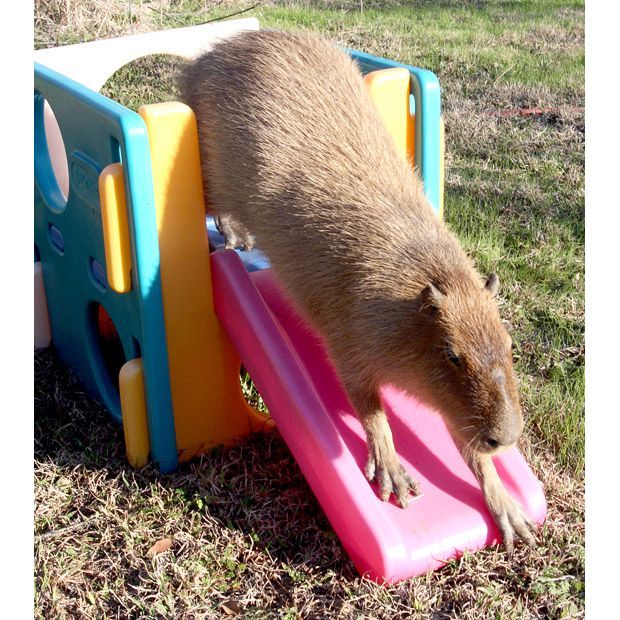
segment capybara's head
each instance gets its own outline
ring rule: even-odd
[[[410,381],[410,390],[441,413],[456,440],[474,451],[491,453],[514,444],[522,432],[523,422],[512,358],[512,341],[500,318],[495,298],[499,282],[496,274],[491,274],[485,281],[466,278],[453,280],[449,286],[438,283],[430,284],[423,290],[419,300],[416,333],[419,340],[413,344],[416,354],[409,364],[408,378],[403,374],[398,382],[404,387]]]

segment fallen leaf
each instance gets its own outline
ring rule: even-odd
[[[149,549],[147,553],[147,557],[152,558],[156,555],[162,553],[166,551],[172,547],[172,539],[168,538],[163,539],[159,540]]]
[[[226,615],[231,616],[235,616],[241,613],[241,608],[240,604],[236,601],[231,599],[223,603],[221,607],[226,614]]]

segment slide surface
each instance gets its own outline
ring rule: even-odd
[[[363,473],[366,457],[366,446],[364,434],[319,338],[303,321],[291,306],[269,269],[247,271],[237,253],[231,250],[219,250],[211,254],[215,309],[269,409],[271,415],[346,550],[360,573],[378,581],[399,581],[440,567],[466,550],[473,551],[499,540],[500,535],[485,505],[477,482],[460,455],[439,415],[407,396],[389,387],[383,389],[382,398],[392,428],[396,449],[405,468],[420,485],[422,494],[402,510],[393,501],[384,503],[378,497],[376,485],[367,483]],[[519,501],[530,518],[540,524],[546,516],[546,503],[541,485],[517,449],[512,449],[494,458],[496,467],[509,492]]]

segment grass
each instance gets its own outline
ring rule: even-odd
[[[545,487],[550,512],[537,550],[518,549],[512,562],[495,548],[469,555],[433,574],[382,589],[358,577],[278,434],[256,437],[234,449],[218,450],[163,478],[150,468],[135,473],[124,462],[121,433],[56,360],[52,351],[35,355],[35,589],[37,617],[220,618],[240,607],[243,617],[489,618],[576,618],[584,615],[584,183],[584,2],[551,0],[470,2],[453,0],[394,2],[326,1],[264,2],[251,11],[265,26],[286,29],[308,28],[324,32],[337,43],[432,69],[441,80],[446,128],[446,219],[483,272],[498,271],[501,281],[500,308],[516,344],[516,365],[528,425],[522,449]],[[135,2],[130,16],[125,2],[106,3],[110,19],[79,18],[75,0],[36,2],[35,46],[72,42],[134,31],[194,24],[249,7],[254,3],[192,1]],[[119,71],[106,85],[105,93],[134,108],[142,103],[174,97],[175,64],[169,57],[137,62]],[[172,549],[149,559],[146,552],[159,538],[173,540]],[[541,113],[521,117],[515,110],[540,107]],[[259,401],[246,378],[249,398]],[[93,12],[103,5],[92,0]]]
[[[400,618],[421,617],[454,618],[554,618],[578,616],[583,606],[584,570],[582,484],[549,457],[537,455],[535,466],[543,472],[549,504],[549,521],[540,534],[541,546],[535,550],[518,548],[512,561],[500,550],[490,549],[466,556],[436,573],[383,588],[358,577],[283,442],[276,434],[256,436],[240,446],[210,453],[164,477],[150,467],[136,472],[125,463],[121,430],[110,423],[105,412],[85,395],[80,386],[50,351],[36,354],[35,487],[35,605],[37,618],[224,618],[223,605],[239,604],[245,618],[360,618]],[[149,559],[148,552],[155,541],[170,537],[172,548]]]

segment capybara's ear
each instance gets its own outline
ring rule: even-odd
[[[488,277],[485,284],[485,289],[490,293],[492,297],[496,297],[499,287],[499,278],[496,273],[492,272]]]
[[[444,299],[444,294],[440,292],[438,288],[431,283],[422,290],[420,297],[420,301],[419,310],[422,312],[426,312],[432,314],[436,313],[443,303]]]

